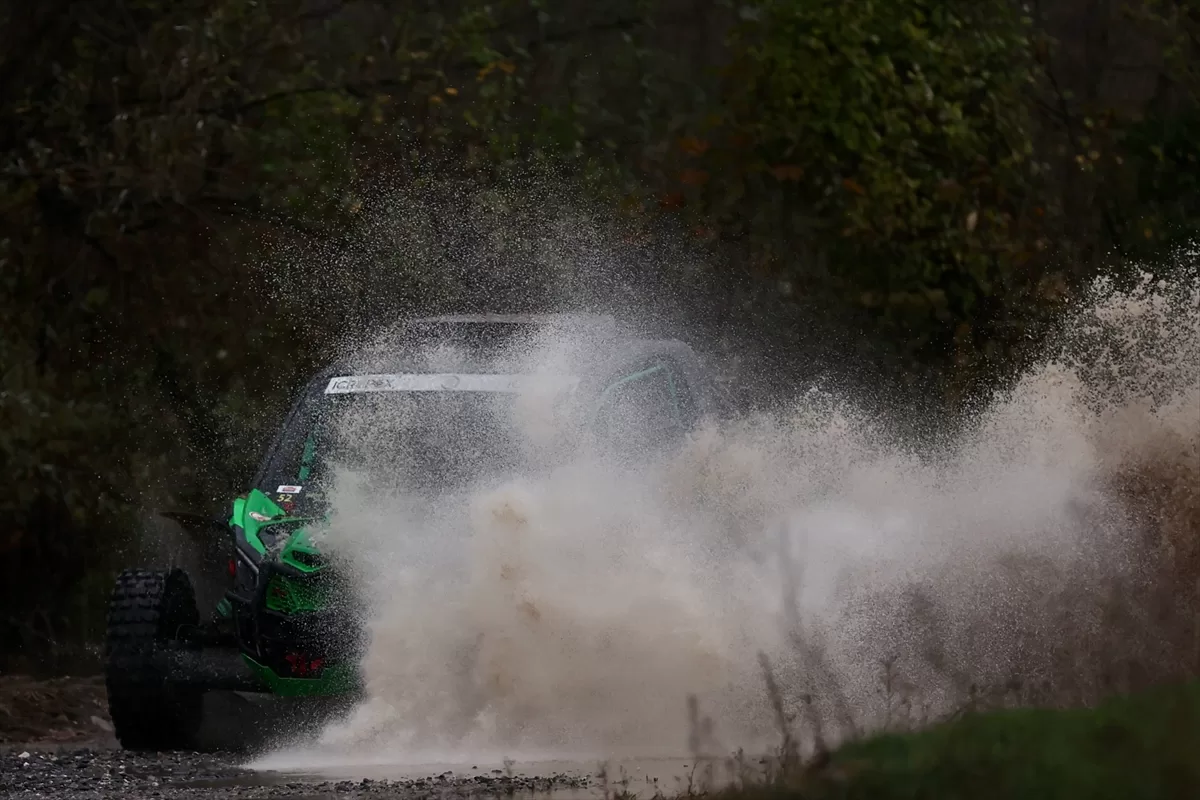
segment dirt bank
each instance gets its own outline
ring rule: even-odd
[[[79,677],[64,677],[42,680],[23,675],[2,674],[0,678],[0,745],[70,744],[104,748],[116,746],[108,713],[103,679],[99,676]]]

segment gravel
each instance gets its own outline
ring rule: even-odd
[[[159,798],[167,800],[241,798],[455,798],[541,794],[575,798],[601,794],[588,778],[571,775],[537,777],[477,772],[461,775],[449,773],[420,779],[302,782],[291,776],[245,770],[230,756],[195,753],[140,754],[105,748],[71,747],[24,749],[9,747],[0,753],[0,797],[27,798],[43,797],[58,800],[90,800],[94,798]]]
[[[549,797],[555,800],[592,800],[610,796],[599,779],[586,777],[596,765],[579,765],[580,773],[528,777],[482,766],[459,768],[456,772],[421,778],[339,780],[241,768],[251,757],[244,754],[212,752],[135,753],[119,749],[107,713],[103,681],[97,677],[70,677],[47,680],[18,675],[0,675],[0,798],[53,798],[57,800],[83,800],[119,798],[168,800],[242,798],[401,798],[419,800],[426,798]],[[212,742],[255,741],[255,733],[268,736],[278,709],[257,707],[221,693],[210,693],[205,719],[216,721],[208,737]],[[265,745],[250,745],[259,751]]]

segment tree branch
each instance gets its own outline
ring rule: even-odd
[[[249,206],[227,198],[216,196],[209,196],[198,199],[197,207],[231,219],[268,223],[302,236],[312,241],[341,248],[350,246],[352,242],[346,237],[319,229],[292,216],[282,212],[266,208],[260,204]]]

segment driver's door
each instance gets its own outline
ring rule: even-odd
[[[599,394],[593,421],[593,429],[600,441],[620,454],[634,455],[655,451],[683,437],[694,421],[694,414],[687,383],[671,360],[650,358],[639,361],[616,373]]]

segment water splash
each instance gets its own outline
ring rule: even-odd
[[[1163,569],[1197,578],[1200,505],[1200,283],[1192,266],[1168,281],[1146,277],[1130,290],[1099,280],[1068,318],[1043,359],[937,447],[908,444],[838,394],[806,389],[774,411],[706,424],[677,452],[632,469],[567,445],[544,398],[524,398],[509,413],[514,446],[540,448],[542,468],[426,500],[370,489],[354,471],[340,473],[327,545],[355,561],[372,604],[371,644],[363,665],[368,697],[360,707],[321,734],[321,759],[447,763],[508,756],[534,759],[717,752],[775,744],[774,701],[799,714],[809,737],[921,722],[973,702],[1076,702],[1197,665],[1188,637],[1196,634],[1190,596],[1172,594],[1176,614],[1161,615]],[[561,339],[536,343],[519,357],[528,370],[559,363],[589,343]],[[446,427],[439,432],[445,447],[454,449],[480,433]],[[772,665],[782,697],[768,698],[760,654]],[[712,722],[710,729],[687,714],[690,695]],[[368,415],[354,420],[360,433],[377,422]]]

